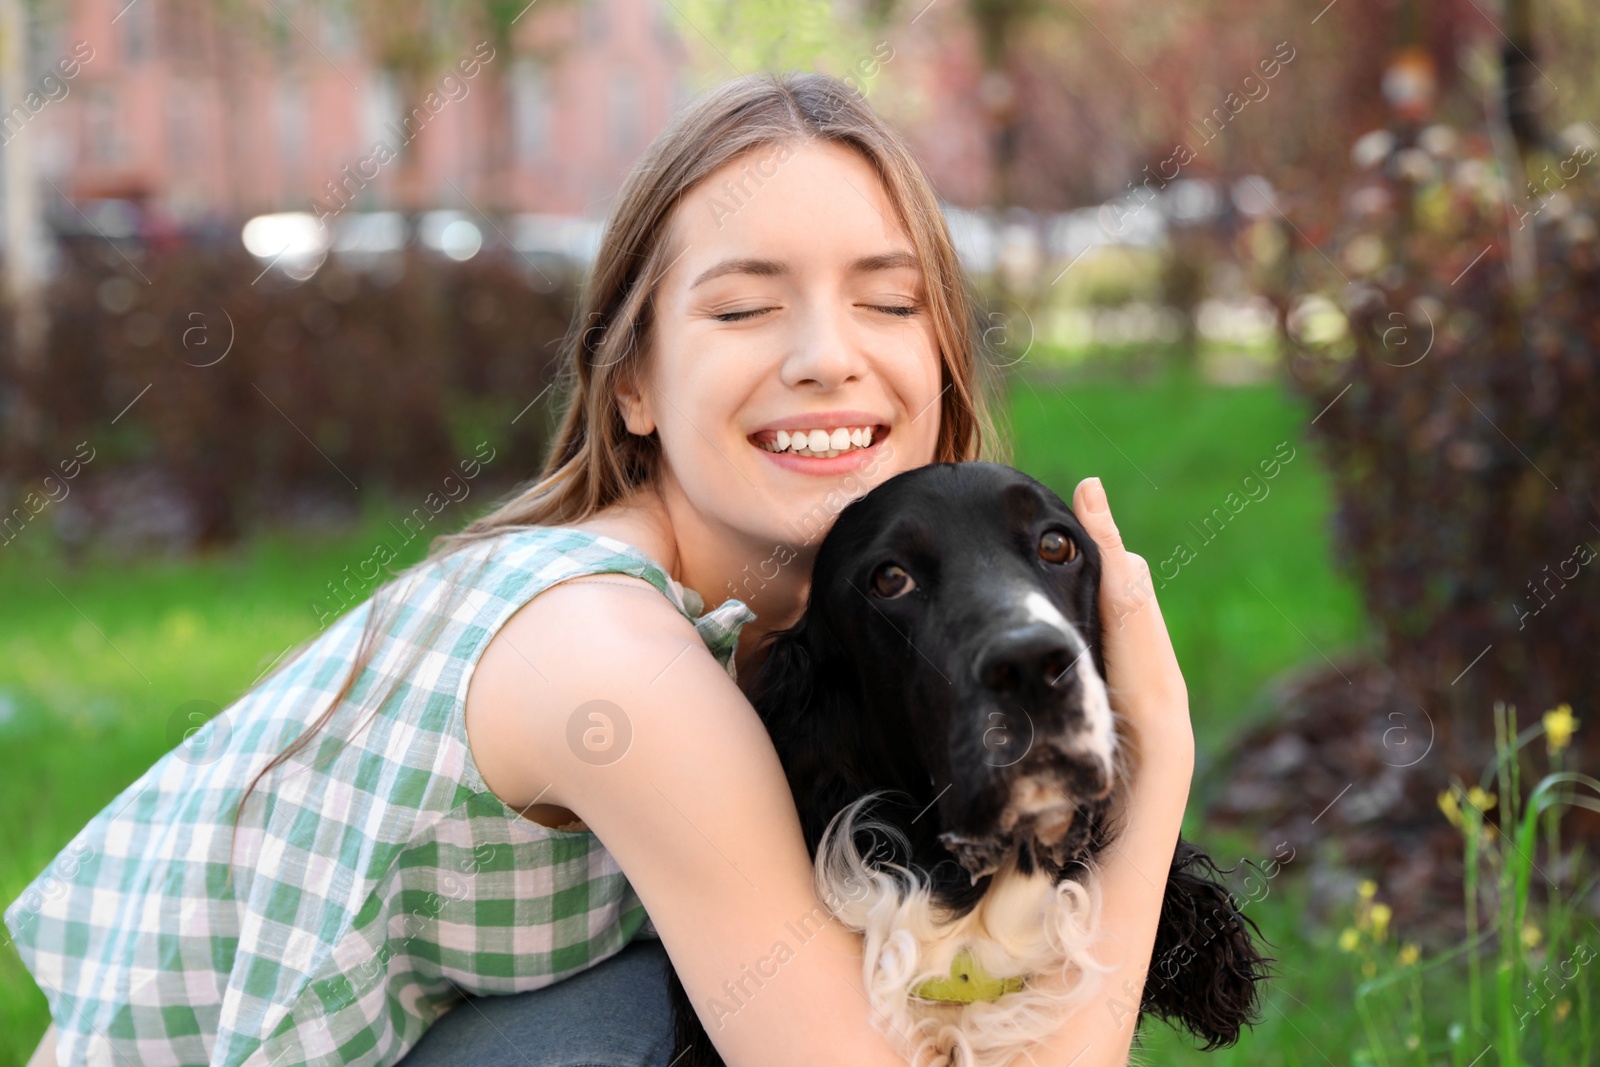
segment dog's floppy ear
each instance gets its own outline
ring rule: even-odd
[[[1270,975],[1267,965],[1275,961],[1260,954],[1255,939],[1261,934],[1255,923],[1241,912],[1228,889],[1212,876],[1223,873],[1206,853],[1190,842],[1179,839],[1166,888],[1151,965],[1146,979],[1141,1010],[1158,1016],[1206,1041],[1204,1052],[1236,1043],[1242,1027],[1259,1021],[1261,985]]]

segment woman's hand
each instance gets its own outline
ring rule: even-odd
[[[1163,617],[1156,601],[1149,565],[1142,557],[1127,550],[1111,514],[1100,479],[1094,476],[1080,482],[1073,495],[1074,512],[1099,547],[1102,561],[1100,596],[1103,648],[1108,677],[1106,681],[1113,707],[1133,729],[1141,761],[1192,766],[1194,746],[1187,691]]]

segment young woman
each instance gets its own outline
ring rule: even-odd
[[[818,540],[844,501],[908,467],[991,456],[969,293],[931,187],[904,144],[839,80],[813,74],[739,78],[700,97],[655,141],[622,190],[565,350],[568,405],[549,461],[537,480],[316,638],[225,712],[210,750],[174,750],[105,810],[5,914],[19,950],[50,1000],[54,1024],[36,1057],[65,1063],[666,1065],[672,1054],[661,965],[664,948],[695,1004],[706,1004],[818,904],[796,813],[770,740],[738,684],[755,670],[759,637],[799,617]],[[1194,759],[1187,695],[1142,559],[1124,549],[1097,478],[1084,480],[1072,503],[1104,554],[1103,612],[1110,691],[1142,761],[1126,835],[1103,870],[1105,997],[1067,1019],[1035,1064],[1125,1064]],[[730,1019],[702,1013],[730,1067],[903,1063],[868,1015],[858,938],[835,925],[811,939]],[[771,450],[778,429],[792,442],[787,455]]]

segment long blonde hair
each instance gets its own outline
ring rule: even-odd
[[[820,140],[849,146],[875,168],[922,264],[928,305],[942,362],[941,416],[934,461],[1006,460],[1008,451],[994,425],[987,402],[989,362],[983,358],[977,303],[953,245],[933,188],[906,143],[846,83],[824,73],[758,73],[727,81],[696,98],[654,140],[623,185],[558,358],[557,395],[565,397],[563,416],[541,473],[458,533],[436,536],[419,568],[453,551],[513,527],[578,523],[654,482],[662,460],[658,435],[633,435],[626,427],[615,400],[619,384],[636,381],[649,351],[652,296],[668,263],[668,229],[674,207],[707,177],[744,154],[763,147]],[[343,703],[368,662],[380,627],[375,603],[367,619],[355,661],[329,708],[253,778],[241,798],[234,820],[261,777],[301,749]],[[377,591],[372,600],[392,599],[404,573]],[[434,613],[440,627],[449,612]]]

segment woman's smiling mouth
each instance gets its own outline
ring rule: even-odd
[[[750,443],[759,448],[781,466],[806,473],[829,475],[857,469],[878,453],[889,432],[889,426],[869,413],[852,411],[848,412],[821,412],[811,416],[799,416],[781,420],[748,436]]]
[[[880,439],[887,433],[887,427],[880,425],[863,426],[770,431],[763,431],[754,436],[757,444],[770,452],[785,453],[806,457],[828,458],[857,449],[863,449],[871,446],[875,438]]]

